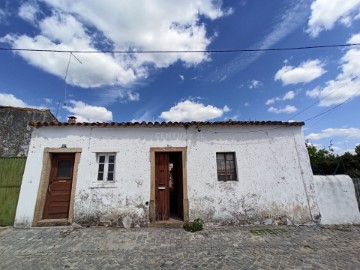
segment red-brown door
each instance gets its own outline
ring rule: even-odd
[[[52,158],[52,163],[49,182],[43,216],[44,219],[59,219],[68,218],[72,183],[75,154],[54,154]]]
[[[170,211],[169,188],[169,154],[165,152],[159,152],[155,154],[155,200],[156,216],[156,220],[168,220],[170,217]]]

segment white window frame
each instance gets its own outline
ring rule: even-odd
[[[112,152],[110,153],[106,152],[108,153],[99,153],[95,154],[97,155],[96,161],[97,159],[96,182],[99,183],[114,183],[115,181],[116,160],[116,153]],[[111,164],[115,165],[114,166],[112,173],[113,173],[113,178],[112,180],[108,180],[109,166]],[[100,166],[100,164],[104,164],[104,169],[102,173],[103,173],[103,179],[99,179],[99,175],[100,171],[99,172]],[[110,156],[114,156],[114,162],[112,163],[109,162],[109,158]],[[100,157],[103,156],[105,157],[104,163],[100,163]]]

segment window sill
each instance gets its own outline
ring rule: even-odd
[[[100,183],[92,183],[89,188],[91,189],[102,188],[116,188],[118,187],[115,182],[105,182]]]

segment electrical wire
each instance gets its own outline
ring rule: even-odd
[[[204,131],[215,134],[222,134],[226,133],[233,134],[237,133],[235,134],[241,133],[239,134],[250,133],[254,133],[274,130],[279,129],[284,127],[281,126],[272,128],[256,130],[245,131],[241,131],[237,132],[233,131],[225,132],[217,131],[205,130],[204,128]],[[352,98],[352,96],[350,97],[339,104],[338,104],[327,110],[313,116],[303,121],[305,122],[310,121],[319,117],[338,108],[344,104]]]
[[[280,51],[286,51],[305,50],[312,49],[335,48],[360,46],[360,43],[349,43],[347,44],[339,44],[321,45],[305,46],[293,47],[271,48],[235,49],[206,50],[64,50],[42,49],[16,48],[10,48],[0,47],[0,51],[14,51],[37,52],[65,53],[71,53],[94,54],[99,53],[122,54],[158,54],[181,53],[228,53],[251,52],[257,52]]]
[[[67,103],[66,105],[67,101],[67,83],[66,81],[70,65],[72,56],[74,54],[70,53],[69,56],[69,58],[65,74],[64,79],[64,104],[66,107]]]
[[[72,56],[81,64],[83,63],[73,54],[76,53],[91,54],[100,53],[123,54],[150,54],[173,53],[226,53],[249,52],[257,52],[280,51],[285,51],[304,50],[311,49],[332,48],[351,47],[356,46],[360,46],[360,43],[350,43],[348,44],[317,45],[311,46],[292,47],[274,48],[266,48],[244,49],[235,49],[213,50],[135,50],[131,51],[127,50],[65,50],[39,49],[15,48],[8,48],[0,47],[0,51],[14,51],[37,52],[66,53],[70,53],[70,56],[64,80],[65,82],[65,96],[66,94],[66,78],[70,62]],[[307,119],[304,121],[310,121],[333,110],[334,110],[342,105],[353,97],[349,97],[349,98],[337,105],[321,113]],[[268,129],[257,130],[238,132],[217,132],[208,130],[204,130],[213,133],[250,133],[267,131],[282,128],[277,126],[276,128]],[[317,101],[300,112],[289,118],[292,118],[299,115],[317,104]],[[343,86],[339,87],[342,88]],[[65,101],[66,103],[66,96]]]
[[[352,96],[350,97],[339,104],[338,104],[331,108],[314,116],[309,118],[303,121],[306,121],[304,122],[312,120],[331,111],[336,109],[348,101],[352,98]]]
[[[71,51],[69,54],[69,58],[66,69],[65,75],[63,81],[64,79],[64,101],[63,105],[66,106],[67,104],[67,78],[69,69],[71,62],[72,57],[74,57],[81,65],[82,63]],[[56,116],[57,117],[59,110],[60,106],[60,102],[59,100],[58,104],[55,117]]]
[[[306,111],[312,107],[318,104],[318,101],[316,101],[309,106],[299,112],[294,114],[287,119],[286,121],[290,121],[289,120],[294,118],[297,116],[298,116]],[[343,84],[335,89],[334,89],[327,94],[321,97],[323,99],[328,97],[344,87],[348,85],[348,83],[343,83]],[[354,76],[354,78],[352,78],[352,81],[360,78],[359,76]]]

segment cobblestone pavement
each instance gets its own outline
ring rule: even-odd
[[[192,233],[186,232],[182,229],[160,228],[123,229],[115,228],[88,228],[73,230],[69,228],[63,228],[8,229],[0,229],[0,269],[170,269],[319,269],[360,269],[360,226],[322,228],[314,226],[290,227],[262,227],[208,227],[202,232]]]

